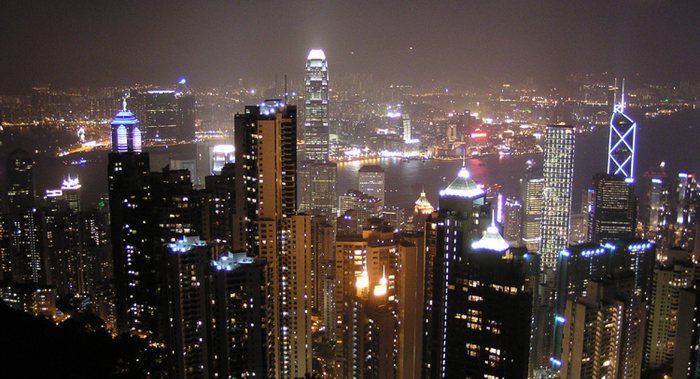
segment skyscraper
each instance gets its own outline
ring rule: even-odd
[[[522,238],[522,229],[523,209],[522,205],[518,199],[512,198],[507,198],[504,207],[504,220],[503,224],[504,238],[513,245],[520,246]]]
[[[658,242],[662,239],[664,234],[672,220],[671,219],[670,187],[665,172],[665,163],[662,162],[657,170],[649,170],[646,175],[649,181],[647,194],[646,198],[647,208],[645,224],[646,229],[649,234],[648,238]]]
[[[541,233],[542,237],[541,248],[542,257],[545,270],[554,270],[559,252],[567,246],[569,231],[569,220],[571,208],[571,197],[573,180],[574,162],[575,130],[573,126],[565,125],[547,125],[545,132],[544,163],[543,167],[544,183],[543,199],[544,205]]]
[[[629,239],[633,237],[636,227],[636,212],[637,207],[633,183],[620,175],[598,174],[594,176],[594,192],[592,234],[592,242],[600,242],[608,240]]]
[[[209,359],[209,315],[207,309],[209,304],[207,283],[209,248],[205,242],[196,237],[184,237],[167,245],[168,250],[164,260],[166,268],[164,288],[163,292],[167,299],[167,308],[169,324],[167,344],[173,364],[170,368],[170,377],[179,378],[207,378],[211,369]]]
[[[315,215],[321,215],[330,219],[337,217],[337,200],[336,196],[337,166],[329,161],[329,86],[328,65],[325,54],[322,49],[311,49],[307,57],[305,73],[304,122],[304,159],[298,166],[299,197],[298,201],[299,211],[309,212]]]
[[[13,282],[37,285],[46,283],[46,261],[42,254],[40,232],[40,222],[35,205],[34,172],[34,160],[24,150],[16,150],[8,156],[7,167],[7,196],[9,201],[8,216],[8,227],[10,238],[10,253]]]
[[[307,56],[305,73],[304,124],[304,133],[306,160],[324,162],[328,161],[329,155],[329,120],[328,116],[329,94],[329,85],[328,64],[324,51],[320,49],[311,49]]]
[[[144,141],[149,143],[158,144],[167,144],[176,142],[178,139],[178,101],[175,90],[148,90],[143,95],[143,105]]]
[[[464,278],[458,275],[459,262],[466,259],[472,252],[472,242],[479,239],[489,223],[489,206],[485,200],[485,193],[470,176],[466,167],[462,167],[457,176],[447,187],[440,192],[438,211],[431,216],[426,223],[425,299],[423,368],[425,376],[435,378],[449,377],[453,373],[461,373],[460,367],[464,364],[466,341],[462,339],[451,340],[455,333],[447,328],[454,323],[450,319],[458,313],[463,314],[459,304],[452,302],[448,295],[455,295],[455,291],[462,288],[461,282]],[[463,325],[453,327],[463,328]]]
[[[569,364],[577,359],[572,356],[562,357],[562,352],[566,354],[582,354],[571,345],[562,349],[562,344],[581,344],[580,339],[585,335],[569,336],[569,340],[564,340],[565,329],[574,328],[567,331],[572,333],[588,315],[584,317],[584,313],[577,313],[577,326],[570,325],[568,319],[576,309],[594,312],[602,311],[599,316],[609,316],[608,311],[600,307],[601,302],[608,303],[621,300],[620,319],[622,331],[617,349],[614,353],[619,361],[618,369],[620,378],[638,378],[641,372],[642,354],[644,342],[644,322],[650,294],[651,278],[655,260],[655,247],[650,242],[643,240],[617,240],[599,244],[589,243],[571,246],[559,253],[556,277],[556,304],[549,318],[553,326],[553,344],[551,362],[555,369],[561,368],[564,363]],[[613,293],[609,296],[598,297],[586,286],[593,281],[613,280]],[[589,300],[583,300],[586,295],[593,295]],[[606,359],[602,359],[595,364],[602,364]],[[567,371],[579,369],[568,367]]]
[[[691,286],[694,281],[698,279],[700,272],[697,267],[687,260],[672,260],[663,266],[657,267],[653,270],[651,300],[649,306],[649,315],[647,322],[646,340],[644,355],[644,369],[651,369],[666,368],[674,364],[674,341],[679,332],[678,328],[679,306],[685,307],[688,305],[680,303],[682,293],[684,289]]]
[[[216,357],[213,361],[214,376],[222,378],[235,377],[264,377],[263,346],[263,336],[261,326],[263,316],[261,287],[262,275],[261,262],[243,253],[228,253],[211,262],[211,317],[212,321],[210,353]]]
[[[613,114],[610,123],[608,153],[607,173],[611,175],[620,175],[624,178],[629,178],[634,179],[635,152],[637,125],[631,118],[624,113],[626,104],[625,103],[624,80],[619,103],[614,104]]]
[[[358,176],[358,187],[359,191],[376,198],[380,200],[382,206],[386,206],[385,199],[385,173],[383,168],[378,165],[364,165],[359,169]]]
[[[521,197],[523,201],[523,210],[522,233],[523,242],[529,251],[539,251],[541,242],[542,225],[542,221],[544,206],[543,194],[544,190],[544,180],[541,167],[532,165],[527,168],[524,176],[521,180]]]
[[[243,249],[266,264],[263,270],[263,305],[265,314],[263,324],[267,371],[267,376],[283,378],[303,376],[311,371],[310,313],[303,310],[310,309],[311,289],[311,225],[310,216],[296,214],[296,176],[297,172],[296,127],[296,107],[286,105],[280,100],[267,100],[256,106],[246,106],[245,111],[235,115],[236,167],[236,209],[233,244],[234,249]]]
[[[152,202],[149,173],[149,155],[141,151],[141,132],[138,121],[125,107],[117,113],[111,124],[112,144],[112,151],[109,155],[108,168],[109,200],[111,223],[111,237],[113,253],[117,324],[119,332],[128,332],[148,334],[157,330],[158,320],[158,304],[157,291],[159,287],[157,272],[158,268],[157,258],[154,252],[151,213]]]

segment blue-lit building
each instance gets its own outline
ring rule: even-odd
[[[614,104],[613,113],[610,123],[608,151],[607,173],[611,175],[620,175],[625,178],[634,180],[634,172],[637,125],[625,112],[625,106],[624,81],[620,98],[620,102]]]
[[[117,321],[117,328],[120,333],[128,332],[140,335],[157,335],[159,330],[158,311],[158,290],[160,286],[158,257],[155,253],[152,219],[152,197],[149,172],[149,155],[141,150],[141,132],[138,121],[132,112],[129,111],[125,108],[118,112],[111,124],[112,150],[108,157],[109,210],[110,208],[112,252],[114,262],[115,310]]]
[[[552,365],[556,370],[562,366],[562,340],[566,320],[565,316],[567,301],[575,302],[587,295],[587,287],[591,281],[615,280],[631,276],[631,289],[628,300],[629,304],[625,309],[627,322],[624,326],[625,341],[621,344],[620,372],[623,377],[633,377],[640,372],[641,368],[644,334],[644,321],[646,317],[646,308],[650,298],[651,282],[655,260],[655,245],[648,241],[632,239],[612,241],[601,244],[590,243],[571,246],[561,251],[557,263],[556,288],[556,301],[553,318],[554,324]]]

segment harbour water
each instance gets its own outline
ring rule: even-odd
[[[635,175],[638,183],[637,194],[643,202],[645,190],[643,176],[647,169],[665,160],[667,172],[673,176],[680,170],[700,172],[700,110],[680,112],[667,117],[643,119],[641,115],[631,114],[639,123]],[[425,161],[402,161],[398,159],[378,159],[369,161],[342,163],[338,166],[338,190],[340,194],[351,188],[357,188],[357,170],[364,164],[379,164],[386,170],[387,205],[412,207],[423,187],[432,204],[437,206],[438,192],[454,178],[462,164],[462,160],[446,161],[435,160]],[[102,150],[83,154],[75,159],[86,158],[86,165],[65,165],[62,159],[50,157],[39,158],[36,167],[36,190],[40,195],[46,188],[56,188],[63,177],[79,175],[83,188],[83,202],[88,205],[96,202],[100,196],[107,194],[107,151]],[[540,163],[543,156],[539,154],[530,156],[496,157],[468,160],[467,165],[474,179],[487,185],[500,184],[505,195],[517,195],[521,178],[528,158]],[[593,173],[606,170],[608,127],[602,127],[590,134],[577,134],[574,187],[574,207],[580,200],[579,191],[589,187]],[[167,163],[170,156],[184,158],[194,154],[193,145],[180,145],[151,155],[151,171],[160,171]]]
[[[700,110],[691,110],[677,113],[667,117],[645,119],[632,113],[631,116],[638,121],[637,147],[635,175],[638,185],[636,191],[640,199],[644,201],[645,186],[644,173],[651,167],[665,160],[667,173],[674,176],[679,170],[696,171],[700,170]],[[456,175],[462,164],[462,160],[446,161],[432,160],[424,162],[386,158],[364,161],[339,164],[338,175],[338,189],[340,193],[350,188],[357,188],[357,170],[364,164],[380,164],[385,170],[386,192],[387,205],[406,207],[412,207],[423,187],[430,202],[436,207],[439,190],[445,187]],[[575,208],[580,201],[580,192],[590,186],[593,175],[598,172],[605,172],[607,163],[608,128],[604,127],[587,134],[577,134],[576,139],[573,204]],[[519,191],[519,181],[523,174],[528,158],[541,164],[542,154],[526,156],[494,157],[467,160],[468,169],[475,180],[486,185],[501,185],[504,195],[517,195]]]

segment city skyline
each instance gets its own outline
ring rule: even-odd
[[[0,220],[0,336],[9,335],[6,371],[29,377],[135,377],[193,379],[260,377],[291,379],[595,378],[626,379],[695,378],[700,371],[700,228],[700,160],[700,78],[692,65],[696,42],[694,6],[630,0],[588,7],[573,3],[401,3],[385,0],[372,3],[208,3],[197,6],[175,2],[10,5],[9,13],[27,16],[7,23],[16,28],[0,64]],[[6,69],[6,55],[20,66]]]

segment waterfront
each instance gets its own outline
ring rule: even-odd
[[[667,117],[642,119],[640,115],[632,114],[639,122],[636,173],[637,182],[642,182],[636,192],[644,202],[643,174],[648,168],[664,159],[668,174],[675,175],[679,170],[700,171],[700,161],[698,151],[700,144],[700,110],[680,112]],[[386,171],[387,204],[402,207],[412,207],[423,186],[432,205],[437,205],[438,192],[454,178],[462,162],[458,160],[403,161],[393,158],[366,160],[338,164],[338,194],[357,186],[357,170],[364,164],[380,164]],[[83,202],[88,205],[96,203],[101,195],[107,195],[107,150],[98,150],[87,153],[73,155],[67,160],[87,159],[86,165],[66,165],[63,159],[44,155],[37,159],[36,189],[38,194],[43,194],[47,188],[55,188],[60,185],[61,178],[68,175],[79,176],[83,187]],[[525,163],[529,158],[541,163],[543,157],[539,154],[499,158],[495,156],[477,160],[468,160],[467,164],[472,175],[477,181],[489,185],[500,184],[505,195],[517,195],[519,186],[518,182],[525,168]],[[580,200],[578,193],[589,186],[593,173],[605,171],[608,128],[602,127],[589,134],[577,134],[574,187],[574,207]],[[181,145],[151,153],[151,170],[160,171],[168,162],[168,158],[193,159],[195,153],[194,145]],[[645,152],[655,150],[653,157]]]
[[[632,117],[639,121],[637,140],[637,151],[635,176],[639,184],[636,195],[644,202],[644,174],[651,166],[657,166],[662,160],[666,162],[667,173],[674,176],[679,170],[700,171],[700,110],[680,112],[667,117],[643,119],[641,115],[632,113]],[[357,162],[341,163],[338,167],[338,192],[342,194],[347,188],[357,188],[357,170],[364,164],[379,164],[385,169],[386,175],[387,205],[406,207],[412,207],[423,186],[430,202],[437,207],[438,192],[448,184],[456,175],[462,162],[458,160],[450,161],[432,160],[424,162],[412,160],[408,162],[393,158],[384,158]],[[502,157],[493,156],[478,160],[466,160],[471,176],[478,182],[491,186],[497,184],[502,186],[503,192],[507,195],[517,195],[519,191],[519,180],[522,176],[528,158],[541,164],[543,154]],[[589,134],[578,134],[576,138],[576,148],[573,203],[575,208],[580,202],[579,192],[590,185],[593,174],[606,171],[607,157],[608,127],[602,127]],[[653,158],[644,152],[655,151]]]

